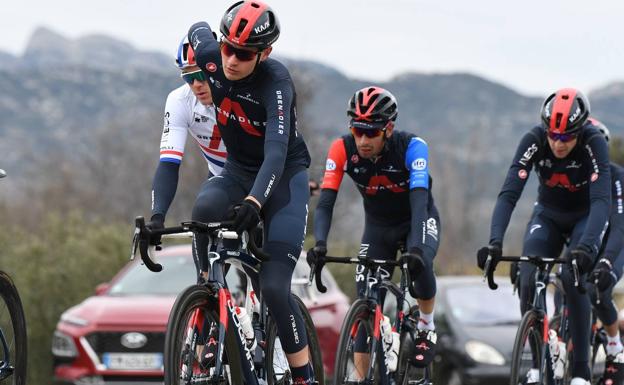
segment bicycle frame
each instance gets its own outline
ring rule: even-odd
[[[256,371],[257,364],[251,351],[247,346],[245,336],[232,299],[225,277],[226,264],[233,265],[243,271],[245,267],[257,274],[260,266],[260,260],[252,255],[241,251],[223,250],[217,251],[219,244],[218,237],[211,236],[208,256],[210,267],[205,285],[215,293],[218,300],[219,318],[219,325],[218,346],[214,373],[207,381],[217,381],[223,370],[223,353],[226,333],[230,322],[238,330],[235,334],[240,354],[242,373],[247,384],[254,385],[260,385]],[[194,330],[202,330],[203,320],[200,309],[196,309],[189,326],[195,328]],[[263,331],[266,324],[266,307],[263,301],[260,301],[261,307],[259,325]],[[246,303],[249,299],[249,275],[245,274],[248,279]],[[197,340],[197,336],[193,334],[193,338]],[[267,372],[263,369],[261,375]],[[202,277],[200,272],[198,279]],[[191,345],[193,349],[196,347]]]
[[[383,317],[381,297],[382,289],[396,297],[397,305],[393,329],[400,334],[406,324],[403,310],[403,306],[408,285],[407,278],[407,263],[402,257],[397,261],[387,260],[331,257],[327,256],[324,261],[328,262],[364,265],[367,269],[365,290],[361,299],[366,300],[370,311],[374,314],[373,337],[371,344],[371,352],[370,363],[364,380],[367,385],[373,381],[378,354],[384,354],[381,342],[381,332],[380,327]],[[398,285],[388,279],[390,274],[384,269],[383,266],[398,266],[401,270],[400,284]],[[380,368],[380,384],[389,384],[390,380],[384,360],[379,360]],[[311,269],[310,283],[316,275],[318,289],[322,292],[324,287],[320,281],[320,275],[323,265]],[[356,323],[350,332],[354,339],[358,330]],[[430,376],[427,370],[426,375]]]
[[[238,250],[219,249],[222,239],[239,239],[238,233],[232,231],[224,230],[231,223],[225,222],[209,223],[205,224],[197,222],[183,222],[181,226],[155,230],[146,229],[143,217],[137,217],[135,221],[136,226],[132,249],[132,256],[139,250],[142,260],[149,269],[157,272],[162,270],[162,266],[156,263],[151,259],[148,245],[150,236],[156,234],[173,237],[187,236],[203,232],[209,236],[208,253],[208,263],[210,267],[208,277],[204,279],[202,270],[198,272],[198,285],[206,286],[214,299],[216,299],[219,312],[219,329],[217,351],[215,359],[214,371],[204,380],[193,382],[198,383],[217,384],[224,368],[223,353],[229,321],[237,328],[236,339],[240,355],[242,373],[248,385],[263,385],[256,374],[256,364],[260,364],[260,376],[263,381],[266,377],[266,369],[262,367],[263,361],[255,362],[251,351],[246,345],[246,340],[225,278],[226,274],[226,265],[233,265],[245,273],[248,279],[246,301],[250,297],[249,288],[250,278],[246,269],[250,269],[253,273],[257,274],[262,260],[267,260],[268,256],[258,248],[248,234],[240,237],[241,244]],[[196,309],[190,318],[187,326],[190,332],[187,341],[192,351],[195,351],[200,331],[203,327],[205,319],[200,309]],[[268,312],[264,301],[260,300],[260,311],[258,324],[263,331],[267,322]],[[201,261],[200,265],[206,266],[206,261]],[[253,254],[246,252],[249,247]]]

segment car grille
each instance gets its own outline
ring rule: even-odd
[[[86,336],[87,341],[95,352],[99,357],[103,353],[109,352],[130,353],[148,353],[163,352],[164,348],[164,344],[165,334],[161,332],[142,332],[147,338],[147,343],[142,347],[133,349],[125,347],[121,343],[122,336],[128,332],[96,332]]]

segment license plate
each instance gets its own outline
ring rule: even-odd
[[[103,353],[103,362],[107,369],[118,370],[148,370],[161,369],[163,365],[163,353]]]

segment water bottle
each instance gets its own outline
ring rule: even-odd
[[[548,339],[549,351],[551,356],[551,360],[553,372],[554,379],[561,379],[564,377],[564,373],[566,356],[566,347],[564,342],[559,341],[556,330],[551,329],[548,333]]]
[[[396,371],[397,366],[398,362],[399,342],[400,338],[398,333],[393,331],[388,317],[384,315],[380,325],[381,327],[382,341],[384,349],[385,357],[385,361],[388,372],[392,372]]]
[[[242,329],[245,336],[247,348],[252,351],[255,349],[257,343],[251,320],[245,308],[243,308],[236,306],[236,313]]]

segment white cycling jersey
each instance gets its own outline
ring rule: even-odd
[[[164,118],[164,127],[161,139],[160,150],[160,160],[177,163],[181,163],[184,153],[186,139],[188,131],[197,142],[212,174],[218,176],[221,172],[227,155],[225,145],[221,139],[221,135],[216,123],[214,107],[201,104],[188,85],[184,85],[172,91],[167,97]]]

